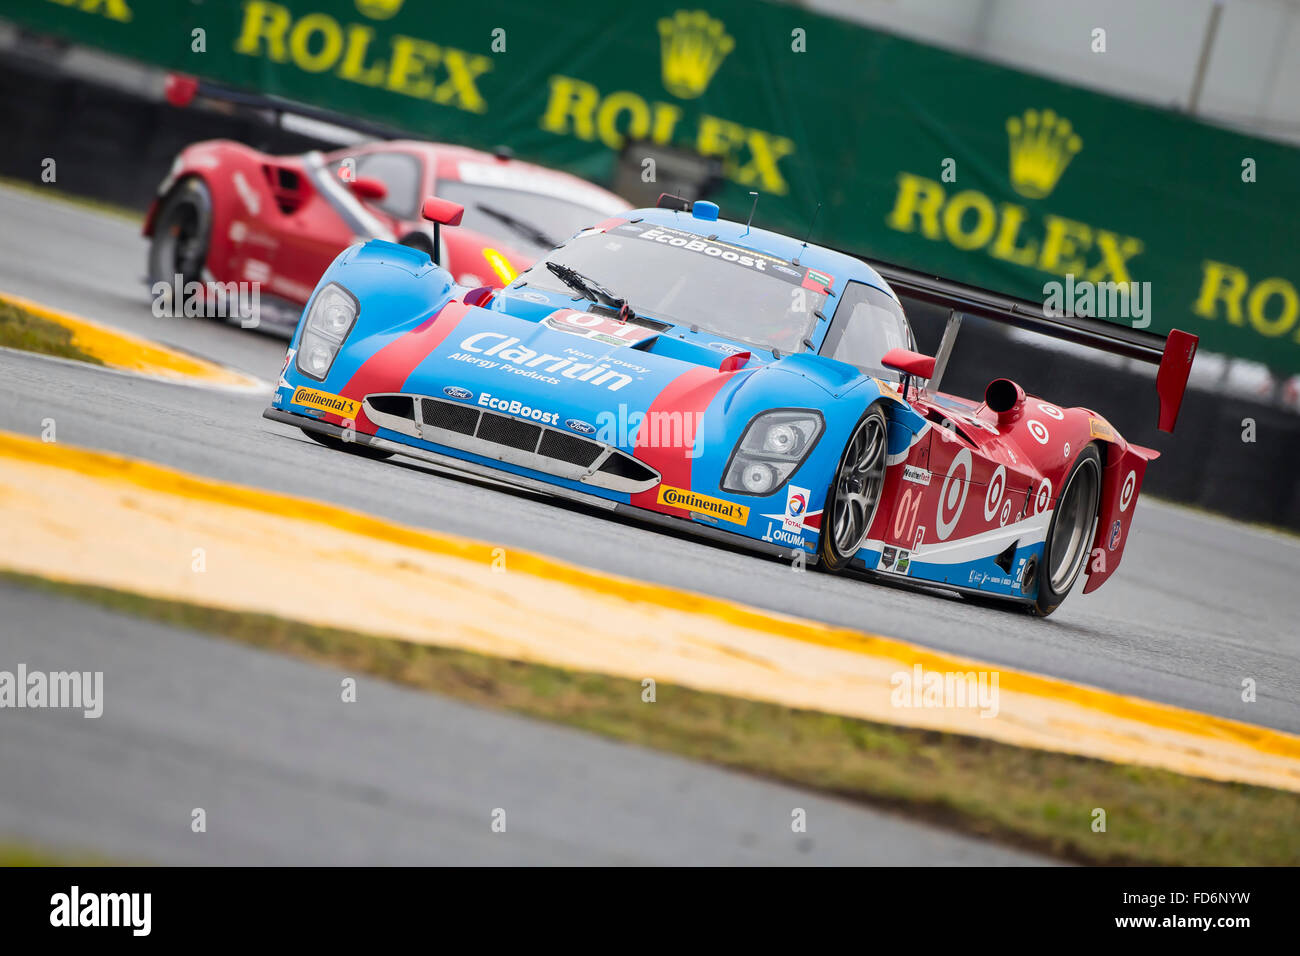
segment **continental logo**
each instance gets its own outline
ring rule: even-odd
[[[690,11],[680,10],[658,22],[661,45],[661,69],[664,88],[679,99],[694,99],[702,95],[725,58],[734,48],[735,40],[726,33],[724,24],[702,10]]]
[[[360,402],[340,396],[310,388],[299,386],[295,391],[292,398],[294,404],[329,412],[339,415],[345,419],[354,420],[361,408]]]
[[[342,80],[473,113],[487,113],[488,105],[478,86],[479,77],[493,69],[490,57],[396,33],[381,40],[372,25],[340,22],[326,12],[309,12],[298,16],[287,6],[267,0],[244,0],[241,27],[233,48],[237,54],[294,66],[308,74],[330,73]],[[401,5],[400,0],[358,0],[358,8],[369,17],[391,17]]]
[[[1009,174],[1012,187],[1021,195],[1033,199],[1040,199],[1050,195],[1071,160],[1082,148],[1082,140],[1074,131],[1069,120],[1058,116],[1051,110],[1038,111],[1030,109],[1024,112],[1023,117],[1010,117],[1006,123],[1010,156]]]
[[[1116,433],[1112,427],[1104,421],[1094,417],[1089,417],[1090,435],[1091,438],[1114,442],[1117,438]]]
[[[692,491],[665,485],[660,485],[658,495],[658,503],[669,506],[716,517],[729,522],[744,525],[748,522],[749,510],[746,506],[696,493]]]

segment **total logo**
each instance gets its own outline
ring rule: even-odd
[[[805,526],[805,518],[809,502],[810,490],[792,485],[788,487],[786,508],[782,523],[785,530],[801,534]]]

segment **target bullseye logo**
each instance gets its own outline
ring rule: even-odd
[[[1035,508],[1037,513],[1041,514],[1047,510],[1051,502],[1052,486],[1050,480],[1044,478],[1037,491],[1035,499]]]
[[[1006,471],[1005,466],[999,465],[989,482],[984,505],[984,516],[986,521],[991,521],[998,512],[1005,491],[1006,479]]]
[[[1046,426],[1041,422],[1035,419],[1031,419],[1026,422],[1027,428],[1031,435],[1039,444],[1046,445],[1050,439],[1050,435]]]
[[[1004,502],[1000,519],[1000,526],[1005,526],[1010,518],[1012,507],[1011,501],[1009,499]]]
[[[1136,474],[1135,470],[1131,470],[1125,477],[1121,490],[1120,501],[1120,508],[1121,512],[1125,512],[1132,501],[1136,486]]]
[[[1058,421],[1064,420],[1064,414],[1060,409],[1052,405],[1045,403],[1038,403],[1037,408],[1048,416]]]
[[[965,506],[972,472],[972,457],[969,449],[963,447],[953,459],[941,488],[936,516],[936,534],[939,540],[946,540],[955,529]]]

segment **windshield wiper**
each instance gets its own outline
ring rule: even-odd
[[[548,270],[579,295],[593,302],[619,311],[619,320],[626,321],[637,317],[625,298],[619,296],[593,279],[565,265],[548,260],[544,263]]]
[[[495,219],[534,243],[549,249],[557,247],[559,243],[546,233],[533,224],[494,207],[477,203],[475,208],[486,215]]]

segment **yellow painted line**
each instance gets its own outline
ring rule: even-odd
[[[81,350],[99,359],[108,367],[172,381],[186,381],[226,387],[253,388],[262,385],[256,379],[195,356],[188,355],[142,337],[8,293],[0,293],[0,300],[67,329],[72,333],[72,343]]]
[[[997,739],[1003,742],[1300,791],[1300,736],[931,650],[895,639],[757,610],[725,600],[587,569],[544,556],[412,527],[325,503],[208,479],[135,459],[0,432],[0,567],[215,607],[249,611],[563,666],[664,682],[884,722]],[[907,708],[893,705],[892,678],[917,666],[930,673],[992,672],[999,676],[998,714],[987,719],[971,708]]]

